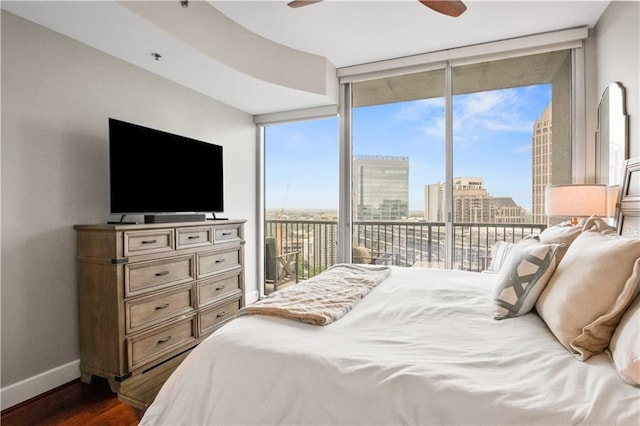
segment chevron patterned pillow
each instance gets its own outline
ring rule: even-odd
[[[494,319],[502,319],[520,316],[530,312],[555,269],[556,264],[555,257],[559,244],[542,244],[537,237],[527,237],[519,242],[512,248],[511,253],[498,274],[494,295]]]

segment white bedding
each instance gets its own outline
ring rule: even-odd
[[[503,424],[552,425],[588,424],[597,425],[640,425],[640,390],[624,383],[616,373],[606,354],[597,355],[585,362],[578,361],[554,337],[535,313],[523,317],[497,321],[492,318],[491,299],[494,274],[394,267],[390,277],[374,289],[343,318],[328,326],[317,326],[275,317],[245,316],[234,319],[198,346],[170,377],[141,421],[141,425],[212,424],[321,424],[325,425],[370,424]]]

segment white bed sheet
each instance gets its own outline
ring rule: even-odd
[[[323,425],[390,424],[498,424],[557,425],[580,424],[605,425],[640,425],[640,390],[622,382],[605,353],[584,362],[577,361],[554,337],[536,314],[500,321],[492,320],[491,297],[495,275],[467,272],[395,267],[390,277],[377,287],[343,318],[327,326],[316,326],[274,317],[244,316],[231,321],[198,346],[170,377],[141,421],[141,425],[257,424]]]

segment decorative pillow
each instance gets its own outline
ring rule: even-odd
[[[516,244],[503,241],[497,241],[494,245],[492,249],[492,259],[487,271],[492,272],[498,273],[505,262],[511,251]]]
[[[372,260],[371,250],[364,246],[358,246],[353,248],[353,253],[352,262],[358,264],[370,264]]]
[[[564,223],[546,228],[539,236],[542,243],[549,244],[561,244],[556,253],[556,264],[559,264],[562,259],[563,258],[572,242],[582,233],[584,227],[578,226],[572,226],[570,222],[564,222]]]
[[[636,386],[640,386],[640,296],[638,296],[623,316],[612,337],[609,349],[612,360],[617,370],[624,382]]]
[[[494,319],[504,319],[523,315],[529,312],[535,304],[537,299],[552,275],[556,265],[555,254],[560,245],[554,244],[543,244],[536,238],[525,238],[515,245],[498,275],[497,282],[494,292]]]
[[[594,230],[603,234],[616,234],[617,228],[608,224],[605,220],[601,218],[596,215],[593,215],[585,221],[582,230],[583,232],[587,230]]]
[[[595,231],[585,231],[574,240],[537,301],[536,306],[538,313],[552,332],[565,347],[579,359],[583,361],[608,347],[613,333],[624,312],[637,293],[640,276],[640,240],[626,238],[615,235],[604,235]]]

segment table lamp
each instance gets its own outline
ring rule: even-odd
[[[564,216],[571,217],[571,224],[577,225],[579,217],[588,217],[592,215],[605,216],[609,214],[608,202],[607,201],[609,191],[607,185],[601,184],[569,184],[565,185],[551,185],[547,186],[545,193],[546,198],[545,203],[545,214],[548,216]]]

